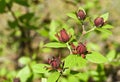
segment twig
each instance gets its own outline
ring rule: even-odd
[[[81,22],[82,26],[82,33],[80,37],[78,42],[80,42],[83,37],[86,33],[84,24],[82,23],[84,22]]]
[[[85,34],[86,34],[94,30],[95,30],[96,27],[95,26],[91,29],[87,31],[86,32],[85,27],[82,21],[82,33],[80,37],[78,42],[80,42]]]
[[[86,34],[94,30],[95,30],[96,27],[91,28],[93,29],[88,30],[85,34]]]

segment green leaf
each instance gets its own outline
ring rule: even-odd
[[[17,27],[17,21],[8,21],[8,23],[10,27],[11,29],[12,27],[12,29]]]
[[[104,63],[108,61],[106,57],[105,57],[101,54],[98,52],[92,52],[91,54],[87,54],[86,59],[91,62],[96,63]]]
[[[5,11],[6,4],[5,0],[0,0],[0,13],[4,13]]]
[[[87,82],[89,75],[89,73],[88,72],[85,72],[76,74],[74,75],[77,77],[84,82]]]
[[[106,20],[107,22],[109,15],[109,13],[106,13],[102,15],[99,17],[103,17],[105,22]]]
[[[67,13],[67,16],[76,20],[78,20],[77,16],[76,16],[75,12],[70,12],[72,13]]]
[[[20,64],[25,65],[29,63],[30,63],[31,59],[28,57],[21,57],[18,61]]]
[[[113,33],[111,31],[104,28],[97,28],[95,29],[107,35],[111,35]]]
[[[48,77],[48,81],[46,82],[57,82],[55,81],[59,78],[60,74],[59,72],[54,72]]]
[[[8,70],[4,67],[0,69],[0,76],[5,76],[8,72]]]
[[[47,37],[49,36],[47,35],[49,35],[47,30],[44,28],[42,28],[36,31],[42,36]]]
[[[86,66],[87,61],[83,58],[79,56],[76,58],[76,65],[78,68],[82,68]]]
[[[31,20],[34,16],[34,13],[27,13],[25,14],[24,14],[18,18],[23,22],[27,22]]]
[[[24,68],[19,71],[16,77],[20,78],[21,82],[27,82],[27,81],[29,78],[29,76],[30,78],[32,74],[28,66],[25,66]]]
[[[80,7],[79,6],[78,10],[83,10],[85,12],[84,8]]]
[[[104,28],[97,28],[95,29],[101,32],[101,37],[104,39],[108,38],[111,34],[112,36],[112,32],[111,31]]]
[[[57,42],[57,39],[55,35],[56,33],[56,29],[59,25],[60,24],[56,21],[52,20],[50,24],[50,29],[49,27],[50,32],[49,30],[49,36],[50,40],[56,40]]]
[[[109,52],[106,57],[107,57],[108,60],[111,61],[115,58],[116,52],[115,54],[115,50],[113,50]]]
[[[11,0],[4,0],[7,2],[5,3],[10,3]]]
[[[73,36],[75,33],[74,34],[74,29],[70,28],[69,30],[68,28],[68,33]]]
[[[79,78],[74,77],[76,76],[70,75],[68,78],[68,82],[81,82],[77,79]]]
[[[49,43],[48,43],[43,46],[45,47],[56,48],[60,48],[67,47],[65,43],[53,42]]]
[[[104,25],[101,27],[107,29],[109,28],[109,29],[113,28],[113,26],[108,24]]]
[[[60,78],[60,82],[68,82],[68,81],[65,77],[61,77],[63,78]]]
[[[86,66],[86,60],[80,57],[81,56],[74,55],[70,55],[65,58],[65,63],[64,67],[68,67],[71,68],[75,67],[82,68],[85,66]]]
[[[20,5],[27,6],[28,7],[29,6],[28,1],[24,0],[15,0],[13,1]]]
[[[50,65],[44,64],[34,64],[32,67],[34,73],[45,73],[49,71],[50,70],[48,70],[44,67],[48,67]]]
[[[100,47],[98,45],[91,42],[90,41],[87,45],[87,49],[90,50],[99,51],[100,49]]]
[[[65,63],[64,67],[68,67],[71,68],[75,66],[76,66],[76,59],[77,55],[70,55],[65,58]]]

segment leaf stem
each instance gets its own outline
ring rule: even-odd
[[[84,35],[90,32],[95,30],[96,27],[95,26],[91,29],[87,31],[86,32],[83,22],[82,24],[82,33],[80,37],[78,42],[80,42]]]
[[[72,51],[70,47],[68,42],[66,43],[67,45],[68,50],[69,49],[71,55],[72,53]]]
[[[86,34],[94,30],[95,30],[96,27],[94,26],[92,29],[88,30],[85,34]]]

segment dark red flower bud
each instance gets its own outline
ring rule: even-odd
[[[100,27],[104,25],[104,19],[101,17],[97,17],[94,21],[94,23],[96,27]]]
[[[54,57],[50,59],[48,59],[48,63],[50,64],[53,69],[59,69],[60,68],[61,60],[60,62],[60,57],[56,58],[58,57]]]
[[[77,47],[76,49],[78,54],[82,54],[86,53],[87,49],[85,45],[82,43],[80,43]]]
[[[20,82],[20,78],[15,78],[14,77],[13,82]]]
[[[79,10],[77,13],[77,17],[81,20],[84,20],[86,18],[86,14],[83,10]]]
[[[65,42],[65,43],[69,41],[70,40],[70,36],[69,36],[64,28],[61,30],[60,29],[59,35],[57,32],[56,36],[59,40],[61,42]]]
[[[82,43],[79,43],[78,47],[77,45],[76,47],[73,43],[69,44],[71,45],[72,52],[73,54],[77,54],[81,55],[82,58],[85,58],[86,57],[86,53],[87,55],[88,53],[86,46]]]

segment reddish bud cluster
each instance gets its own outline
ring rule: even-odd
[[[104,19],[101,17],[97,17],[94,21],[94,23],[96,27],[100,27],[104,25]]]
[[[61,68],[60,65],[62,63],[59,56],[58,58],[56,57],[52,57],[54,58],[48,59],[48,63],[51,65],[52,69],[60,69]]]
[[[86,47],[83,43],[79,43],[78,46],[76,46],[72,43],[71,42],[72,53],[75,54],[80,54],[84,59],[85,57],[85,56],[88,52]]]
[[[83,10],[79,10],[77,13],[77,17],[81,20],[84,20],[86,18],[86,14]]]
[[[61,30],[60,31],[60,32],[56,34],[56,36],[60,42],[65,42],[65,43],[69,41],[70,40],[70,36],[69,36],[64,28]]]

